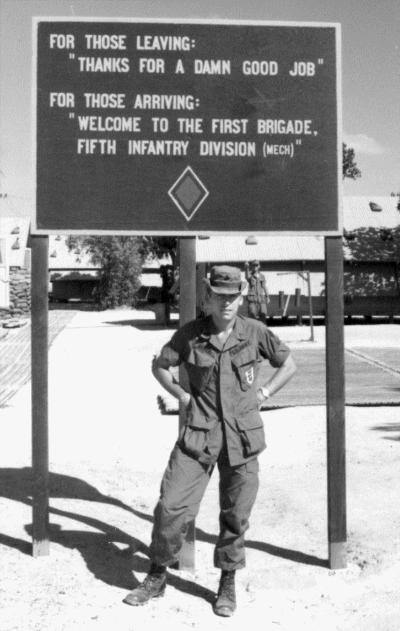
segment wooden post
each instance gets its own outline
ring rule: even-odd
[[[306,271],[308,291],[309,304],[310,326],[311,334],[310,341],[314,341],[315,340],[314,335],[313,314],[313,305],[312,300],[311,287],[310,272]]]
[[[205,285],[203,280],[206,276],[206,263],[201,263],[196,265],[196,316],[198,316],[201,311],[205,296]]]
[[[285,296],[284,291],[279,291],[279,311],[280,309],[283,313],[285,306],[285,301],[284,303]]]
[[[179,239],[180,290],[179,313],[179,325],[181,326],[191,320],[196,318],[196,237],[184,237]],[[180,553],[179,564],[179,569],[194,573],[195,569],[195,520],[189,524],[188,532]],[[181,367],[179,374],[180,382],[185,389],[187,389],[187,375],[184,367]],[[179,415],[179,428],[185,421],[180,408]]]
[[[32,459],[33,481],[33,508],[32,513],[33,527],[32,542],[33,546],[32,551],[34,557],[49,555],[49,535],[48,531],[49,517],[49,465],[48,442],[48,256],[48,236],[32,236],[31,304],[31,347],[32,421]]]
[[[326,287],[326,375],[327,397],[327,450],[328,472],[328,524],[329,568],[334,569],[346,568],[346,553],[345,548],[346,536],[346,486],[345,431],[345,391],[344,368],[344,327],[343,288],[343,250],[341,237],[326,237],[325,241]]]
[[[295,306],[297,310],[301,309],[301,289],[296,287],[295,292]],[[298,310],[297,312],[297,323],[298,325],[302,325],[303,319],[301,313],[300,314]]]

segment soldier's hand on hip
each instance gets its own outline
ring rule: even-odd
[[[179,401],[182,406],[185,410],[189,407],[191,399],[191,395],[187,392],[185,392],[179,397]]]

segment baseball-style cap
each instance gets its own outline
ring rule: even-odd
[[[260,265],[260,261],[258,260],[252,260],[251,262],[250,260],[250,265]]]
[[[232,294],[241,293],[247,287],[247,282],[241,279],[241,272],[239,268],[227,266],[215,266],[211,269],[210,278],[208,279],[204,279],[205,284],[214,292],[220,294]]]

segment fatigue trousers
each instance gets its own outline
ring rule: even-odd
[[[160,497],[154,512],[154,524],[150,549],[150,559],[158,565],[169,566],[178,561],[179,553],[190,523],[197,516],[201,501],[215,466],[204,465],[184,452],[176,445],[171,454],[170,459],[162,480]],[[222,449],[217,461],[220,477],[219,489],[220,511],[219,522],[220,530],[214,553],[214,566],[226,570],[235,570],[245,567],[244,535],[249,526],[249,517],[256,498],[259,485],[258,473],[259,469],[258,459],[254,459],[244,464],[234,467],[230,467],[226,449]]]
[[[267,307],[265,303],[260,303],[248,301],[248,315],[250,318],[257,319],[261,321],[265,324],[267,319]]]

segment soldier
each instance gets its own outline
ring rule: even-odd
[[[254,260],[249,263],[245,262],[246,274],[246,280],[248,281],[249,285],[247,297],[248,305],[248,313],[249,317],[260,320],[266,324],[267,318],[267,305],[270,301],[270,300],[265,277],[260,271],[260,263],[258,260]]]
[[[127,595],[123,601],[131,605],[142,605],[150,600],[164,595],[168,567],[176,563],[189,525],[196,517],[202,498],[215,465],[219,468],[220,531],[214,554],[214,565],[222,570],[217,599],[213,606],[214,613],[221,616],[232,616],[236,608],[235,572],[245,566],[244,535],[249,526],[249,519],[259,485],[257,456],[266,447],[262,419],[259,412],[259,406],[288,382],[296,368],[287,348],[263,323],[238,316],[238,310],[242,303],[246,281],[242,281],[240,269],[226,266],[217,266],[212,269],[210,279],[206,279],[207,316],[187,323],[177,331],[153,361],[153,374],[167,391],[179,400],[187,418],[172,453],[162,481],[160,498],[154,512],[154,524],[150,549],[151,569],[143,583]],[[266,359],[277,369],[262,387],[256,387],[257,372],[261,359]],[[184,390],[174,377],[169,368],[185,364],[189,381],[189,391]]]
[[[173,266],[171,265],[162,265],[160,268],[160,273],[162,280],[161,296],[161,300],[164,305],[165,315],[165,319],[166,325],[170,324],[171,305],[173,301],[173,294],[171,293],[171,289],[173,285],[175,280]]]

